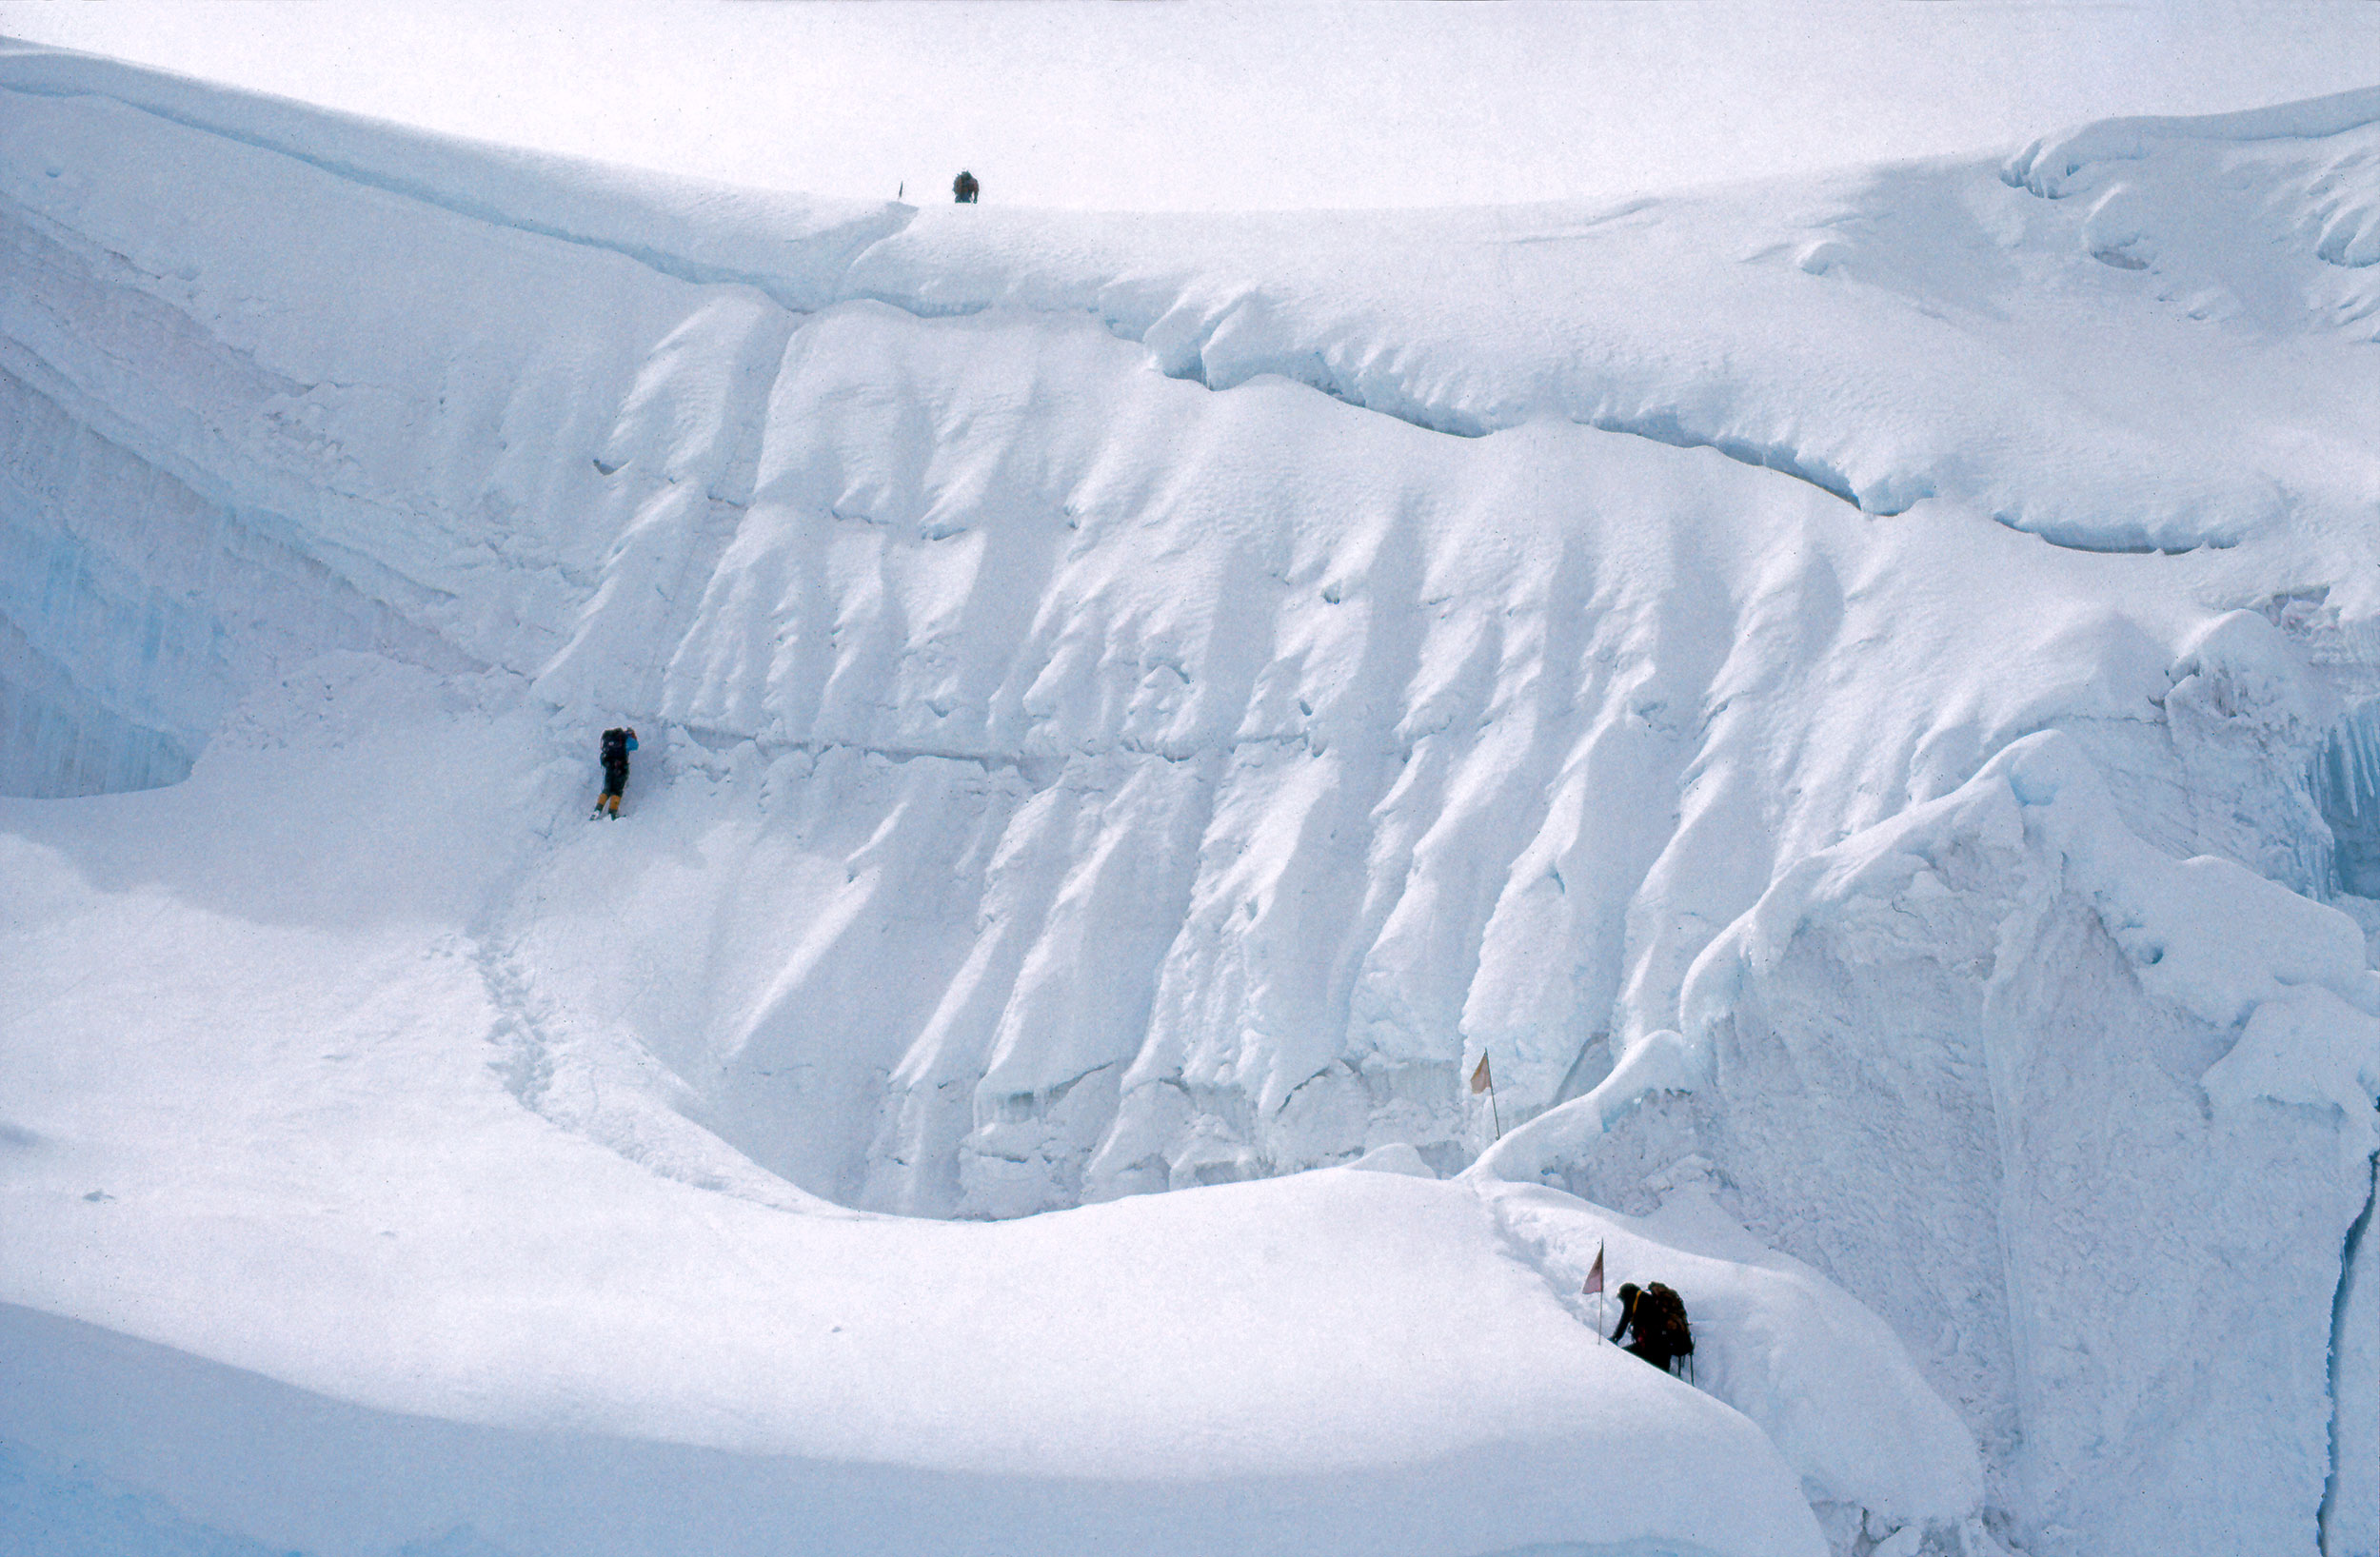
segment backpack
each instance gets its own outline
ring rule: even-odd
[[[603,732],[600,750],[602,762],[607,766],[625,763],[627,755],[627,737],[625,729],[615,728]]]
[[[1682,1300],[1674,1290],[1656,1281],[1647,1285],[1637,1298],[1634,1322],[1638,1344],[1650,1350],[1657,1350],[1672,1356],[1690,1355],[1695,1350]]]

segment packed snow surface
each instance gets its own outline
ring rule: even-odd
[[[843,204],[688,184],[457,143],[50,50],[5,48],[0,80],[0,1525],[63,1550],[548,1553],[719,1551],[2034,1553],[2054,1557],[2380,1551],[2380,1328],[2370,1226],[2380,1073],[2380,90],[2205,120],[2117,120],[2048,137],[2000,163],[1920,163],[1602,207],[1167,219]],[[1596,1252],[1620,1280],[1676,1286],[1697,1325],[1691,1386],[1604,1344]],[[589,824],[596,733],[627,722],[642,739],[622,821]]]

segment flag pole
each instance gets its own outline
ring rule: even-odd
[[[1582,1288],[1582,1293],[1590,1293],[1597,1297],[1597,1320],[1596,1330],[1598,1341],[1606,1339],[1600,1327],[1605,1317],[1605,1282],[1604,1247],[1599,1240],[1597,1254]]]
[[[1496,1138],[1500,1141],[1500,1111],[1497,1106],[1489,1056],[1483,1050],[1480,1060],[1471,1076],[1469,1086],[1472,1093],[1477,1094],[1484,1091],[1490,1097]]]

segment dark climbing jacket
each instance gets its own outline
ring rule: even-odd
[[[956,203],[978,203],[980,191],[980,184],[971,173],[962,170],[954,181],[953,189]]]

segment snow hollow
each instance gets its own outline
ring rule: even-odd
[[[2380,90],[2216,118],[2090,125],[1991,163],[1924,162],[1598,207],[1169,218],[850,204],[692,184],[445,140],[71,54],[0,47],[0,1541],[11,1550],[480,1556],[766,1552],[2371,1557],[2380,1547],[2380,1322],[2370,1223],[2380,1035]],[[1596,1252],[1621,1280],[1676,1286],[1697,1328],[1691,1385],[1604,1344]],[[640,732],[622,820],[590,823],[600,730]]]

